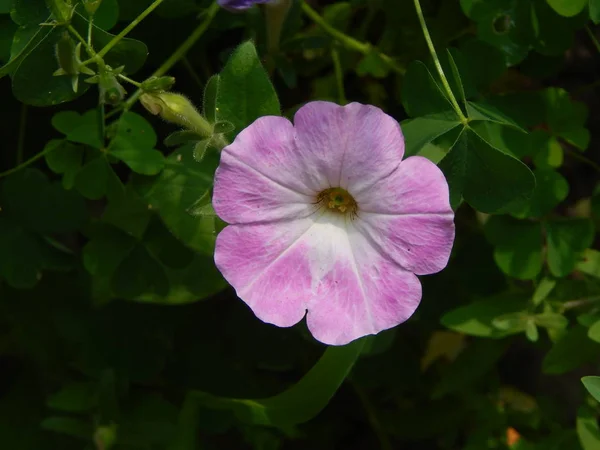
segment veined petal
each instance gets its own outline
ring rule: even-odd
[[[220,218],[229,223],[248,223],[305,217],[314,210],[315,193],[303,182],[304,167],[298,161],[294,138],[294,128],[286,118],[267,116],[257,120],[249,127],[240,132],[233,143],[223,149],[220,164],[216,172],[213,197],[213,205]]]
[[[344,345],[365,335],[375,334],[398,325],[410,318],[420,303],[422,293],[420,282],[415,275],[403,269],[382,254],[348,221],[345,225],[345,230],[336,236],[341,242],[337,245],[335,265],[319,280],[313,299],[308,309],[307,324],[314,338],[328,345]]]
[[[399,165],[404,153],[404,139],[397,121],[377,107],[356,103],[340,106],[330,102],[316,101],[307,104],[299,109],[294,118],[294,124],[296,129],[298,153],[308,161],[303,166],[327,178],[328,187],[340,187],[354,194],[371,185],[381,178],[390,174]]]
[[[348,217],[330,212],[318,216],[270,225],[236,225],[225,228],[218,237],[215,258],[218,267],[242,300],[246,302],[261,320],[280,326],[290,326],[298,322],[308,309],[307,324],[315,338],[326,344],[342,345],[368,334],[373,334],[401,323],[412,315],[421,298],[421,288],[418,279],[381,254],[352,224]]]
[[[420,275],[438,272],[447,265],[455,236],[454,215],[449,203],[448,185],[442,173],[437,166],[425,158],[414,156],[402,162],[396,171],[358,196],[359,211],[355,224],[356,228],[378,248],[405,269]]]

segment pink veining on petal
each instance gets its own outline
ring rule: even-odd
[[[294,325],[307,313],[307,325],[315,338],[329,345],[342,345],[368,334],[374,334],[402,323],[413,314],[421,299],[421,285],[415,274],[435,273],[447,265],[454,238],[453,212],[449,204],[448,186],[441,171],[425,158],[413,157],[401,162],[404,151],[404,141],[398,123],[378,108],[354,103],[343,107],[329,102],[312,102],[299,109],[295,117],[295,125],[281,117],[263,117],[241,132],[232,144],[224,149],[216,175],[213,202],[216,213],[230,224],[217,237],[215,260],[217,266],[242,299],[261,320],[283,327]],[[345,188],[359,204],[356,214],[343,214],[315,201],[319,193],[331,187]]]
[[[416,156],[405,159],[393,174],[377,183],[357,198],[360,206],[356,227],[373,241],[378,248],[405,269],[420,275],[435,273],[443,269],[448,263],[455,235],[454,214],[450,206],[448,187],[441,170],[426,158]]]
[[[359,191],[392,172],[399,164],[404,154],[404,139],[398,123],[380,109],[373,106],[351,103],[345,106],[341,106],[328,102],[315,101],[307,104],[298,110],[294,118],[294,123],[297,134],[297,145],[299,153],[310,159],[314,170],[327,180],[329,187],[341,187],[350,191]]]

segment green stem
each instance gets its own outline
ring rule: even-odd
[[[21,111],[19,128],[18,143],[17,148],[16,163],[19,164],[23,163],[25,144],[24,146],[26,134],[27,120],[27,116],[28,108],[26,104],[21,104]]]
[[[94,16],[93,15],[89,17],[88,25],[87,44],[89,48],[93,48],[92,45],[93,24],[93,20]]]
[[[204,33],[207,29],[220,8],[218,4],[215,1],[207,10],[205,19],[188,37],[162,65],[156,70],[152,76],[158,77],[163,75],[175,65],[180,59],[184,57],[191,48]],[[123,107],[124,110],[129,110],[135,103],[143,93],[141,89],[138,89],[125,103]]]
[[[103,57],[143,20],[165,0],[156,0],[147,8],[141,13],[125,28],[102,48],[98,53],[98,57]]]
[[[4,172],[0,172],[0,178],[2,178],[12,174],[21,170],[25,168],[43,157],[49,150],[54,148],[49,146],[45,149],[29,159],[14,167]]]
[[[343,74],[343,70],[342,68],[338,50],[335,46],[331,51],[334,68],[337,87],[338,93],[339,102],[342,106],[347,103],[345,92]]]
[[[392,70],[403,75],[407,71],[404,67],[400,65],[387,55],[375,49],[368,43],[361,42],[351,37],[331,26],[330,24],[305,2],[302,2],[302,10],[313,22],[322,28],[325,32],[338,41],[347,48],[356,51],[365,55],[372,51],[376,51],[379,56]]]
[[[593,296],[569,301],[562,304],[562,312],[572,309],[584,306],[588,306],[600,301],[600,296]]]
[[[86,50],[90,57],[95,57],[96,55],[93,49],[88,43],[71,24],[67,26],[68,31],[80,41]]]
[[[137,88],[141,88],[141,83],[138,82],[124,75],[120,74],[119,73],[118,77],[123,80],[137,87]]]
[[[464,125],[468,124],[468,120],[463,113],[458,103],[458,102],[451,89],[440,62],[426,24],[419,0],[414,0],[415,9],[419,19],[423,34],[434,62],[434,64],[439,75],[443,86],[446,91],[448,98],[461,121]]]
[[[587,33],[594,45],[598,52],[600,53],[600,43],[596,37],[593,32],[587,24],[585,27]]]

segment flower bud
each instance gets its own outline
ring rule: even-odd
[[[86,11],[90,16],[93,16],[96,12],[100,5],[102,1],[103,0],[83,0],[83,4]]]
[[[144,93],[140,98],[142,105],[151,113],[155,115],[159,115],[165,120],[177,124],[195,132],[201,136],[210,136],[212,133],[212,128],[205,118],[201,115],[187,98],[179,94],[168,92],[160,92],[158,93]]]
[[[154,92],[167,91],[172,88],[175,83],[175,78],[170,76],[164,76],[160,77],[152,77],[148,79],[141,83],[141,89],[145,92]]]
[[[107,71],[100,73],[98,77],[98,81],[100,97],[100,103],[102,104],[107,103],[111,105],[115,105],[121,102],[124,98],[126,94],[126,91],[118,81],[113,71],[107,70]]]
[[[55,20],[60,24],[69,23],[74,13],[75,7],[73,0],[45,0]]]
[[[76,45],[74,41],[68,33],[64,32],[61,37],[57,42],[55,46],[55,51],[56,57],[59,67],[53,74],[55,76],[70,76],[71,78],[73,91],[77,92],[78,88],[79,74],[84,73],[90,75],[95,74],[92,70],[85,66],[81,65],[80,55],[81,51],[81,43]]]

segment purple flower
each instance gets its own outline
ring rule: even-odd
[[[414,313],[421,299],[421,284],[416,276],[438,272],[447,265],[455,234],[447,182],[437,166],[425,158],[416,155],[401,162],[404,152],[404,139],[398,123],[378,108],[355,103],[343,107],[329,102],[315,101],[299,109],[292,124],[286,118],[270,116],[260,118],[240,133],[232,144],[224,148],[215,179],[213,202],[216,213],[229,224],[217,237],[215,260],[218,268],[260,320],[282,327],[293,326],[306,315],[308,328],[317,340],[329,345],[342,345],[365,335],[374,334],[404,322]]]
[[[226,9],[236,11],[248,9],[256,4],[262,4],[271,2],[274,0],[218,0],[218,4],[222,7]]]

